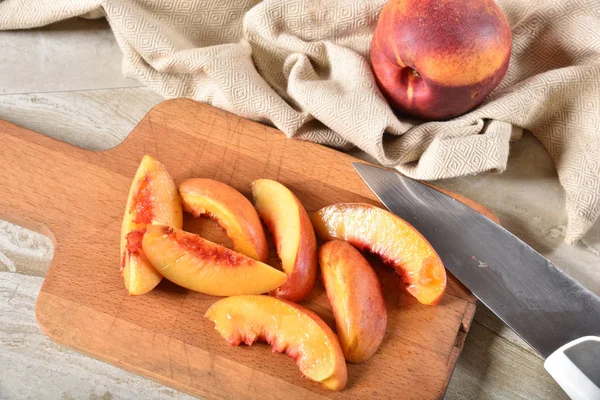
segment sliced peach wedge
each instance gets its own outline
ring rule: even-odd
[[[175,184],[163,164],[159,162],[147,154],[142,160],[131,185],[122,224],[120,245],[121,263],[121,271],[126,288],[131,295],[139,295],[149,292],[161,281],[162,277],[150,263],[142,251],[142,238],[147,227],[152,224],[160,224],[178,228],[182,228],[182,208]]]
[[[210,179],[195,178],[184,180],[180,185],[179,189],[184,209],[195,216],[206,215],[216,220],[225,230],[228,236],[233,240],[234,250],[256,260],[267,262],[269,255],[268,246],[263,228],[258,215],[251,202],[239,192],[227,184]]]
[[[286,281],[287,277],[284,273],[270,266],[200,237],[200,236],[166,226],[154,225],[147,228],[142,241],[144,252],[150,262],[158,271],[163,276],[174,283],[188,289],[215,296],[230,296],[244,294],[259,294],[268,292],[280,286]]]
[[[298,199],[290,190],[280,183],[269,179],[260,179],[253,182],[252,191],[255,206],[259,216],[263,220],[273,237],[283,270],[288,276],[287,282],[281,287],[274,291],[275,296],[292,301],[299,302],[308,296],[315,284],[317,265],[317,247],[314,229],[308,216],[303,206]]]
[[[420,303],[433,305],[439,302],[444,292],[446,285],[446,272],[441,260],[431,245],[412,225],[388,211],[368,204],[356,203],[339,203],[321,209],[313,215],[312,221],[318,236],[325,241],[336,239],[344,240],[361,250],[365,250],[378,255],[387,263],[393,267],[406,284],[408,292],[414,296]]]
[[[338,391],[345,387],[347,380],[347,371],[343,354],[336,336],[326,323],[310,310],[288,301],[268,296],[235,296],[220,300],[211,306],[204,316],[215,323],[215,328],[224,339],[234,346],[244,343],[250,345],[259,340],[264,340],[272,346],[274,352],[284,352],[295,359],[301,373],[309,379],[318,382],[327,389]]]
[[[324,244],[319,250],[319,260],[322,278],[334,315],[341,346],[347,361],[353,363],[360,363],[366,361],[376,352],[384,337],[387,325],[387,313],[382,291],[377,275],[367,261],[360,252],[347,242],[336,240]]]

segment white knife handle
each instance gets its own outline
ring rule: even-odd
[[[600,337],[592,336],[587,336],[572,341],[561,347],[549,356],[544,363],[544,367],[568,395],[572,400],[593,400],[600,399]]]

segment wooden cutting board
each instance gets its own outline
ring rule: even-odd
[[[351,166],[352,157],[328,148],[307,142],[287,139],[280,131],[189,100],[170,100],[152,109],[120,146],[104,152],[85,151],[0,120],[0,217],[50,236],[55,243],[55,254],[37,301],[37,319],[44,332],[58,343],[117,366],[151,378],[198,397],[229,399],[377,398],[430,399],[442,397],[463,344],[475,310],[475,298],[452,277],[439,307],[422,306],[402,290],[400,280],[386,267],[375,265],[384,289],[388,311],[388,328],[384,341],[375,356],[364,364],[348,366],[348,387],[340,393],[329,392],[302,378],[292,359],[281,354],[271,354],[269,346],[258,344],[251,347],[230,347],[203,317],[206,310],[217,298],[188,291],[165,280],[151,293],[138,297],[128,296],[119,273],[119,232],[129,187],[142,156],[148,153],[163,162],[177,183],[191,177],[213,178],[229,184],[250,197],[250,182],[260,177],[279,180],[297,195],[310,214],[324,206],[338,202],[356,202],[379,203]],[[232,244],[214,222],[187,216],[183,227],[226,245]],[[322,287],[319,283],[305,304],[334,328],[333,317]]]

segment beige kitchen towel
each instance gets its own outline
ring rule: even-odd
[[[474,111],[449,121],[422,123],[396,117],[376,87],[367,57],[371,36],[384,0],[96,0],[0,0],[0,29],[22,29],[40,26],[71,17],[105,15],[124,54],[123,68],[125,75],[136,78],[167,98],[189,97],[253,119],[273,124],[289,136],[344,148],[354,145],[373,156],[384,165],[394,167],[410,177],[430,180],[491,171],[502,172],[506,167],[510,139],[518,138],[521,127],[531,131],[543,144],[553,158],[566,193],[569,224],[565,240],[572,242],[580,238],[600,216],[600,0],[497,0],[510,22],[513,33],[513,49],[508,73],[498,88]]]

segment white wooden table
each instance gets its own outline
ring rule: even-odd
[[[120,71],[121,54],[105,21],[73,20],[46,28],[22,32],[0,32],[0,118],[85,148],[98,150],[110,148],[121,142],[148,110],[163,99],[135,81],[124,78]],[[52,255],[52,245],[48,239],[0,220],[0,386],[0,399],[43,399],[189,398],[188,396],[154,382],[60,347],[44,336],[36,324],[34,312],[36,298]],[[473,198],[495,211],[507,228],[522,238],[596,292],[600,294],[600,270],[600,257],[597,249],[580,244],[569,246],[563,243],[565,222],[564,196],[551,161],[539,143],[528,135],[512,146],[509,168],[503,175],[488,175],[443,181],[440,185]],[[485,307],[479,306],[470,332],[447,392],[447,399],[564,399],[565,395],[543,370],[543,360]]]

